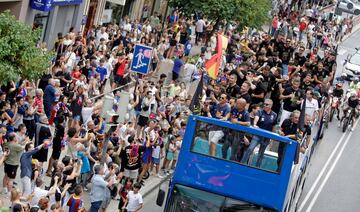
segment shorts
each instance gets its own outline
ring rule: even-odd
[[[172,152],[168,152],[166,156],[166,159],[170,161],[174,159],[174,153]]]
[[[139,171],[138,169],[132,170],[124,169],[124,176],[132,179],[137,179],[138,177]]]
[[[179,152],[180,151],[175,151],[174,153],[173,160],[178,160]]]
[[[4,166],[4,171],[9,178],[11,179],[15,179],[16,177],[18,165],[10,165],[5,163]]]
[[[158,158],[152,157],[152,162],[157,165],[161,164],[160,163],[160,158]]]
[[[138,125],[142,127],[146,126],[148,123],[148,119],[150,118],[140,115],[138,121]]]
[[[219,141],[220,140],[222,139],[224,135],[223,131],[219,130],[215,131],[210,131],[209,134],[209,142],[212,143],[217,144]]]
[[[73,118],[74,121],[80,121],[81,118],[80,115],[74,115]]]

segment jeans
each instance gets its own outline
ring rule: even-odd
[[[278,28],[273,28],[272,26],[270,34],[272,36],[274,36],[277,29]]]
[[[241,134],[237,132],[238,133],[231,133],[230,135],[226,136],[224,143],[222,146],[222,157],[225,159],[227,159],[227,153],[230,146],[231,148],[231,153],[230,160],[235,161],[240,161],[241,159],[242,154],[244,150],[245,146],[243,143],[244,137],[242,132]]]
[[[303,39],[304,33],[305,32],[301,31],[299,33],[299,41],[301,42]]]
[[[256,163],[256,167],[260,167],[261,165],[265,150],[269,143],[269,139],[262,137],[256,136],[254,135],[250,144],[248,148],[245,152],[243,157],[241,161],[241,163],[247,164],[250,156],[253,152],[256,147],[260,144],[257,161]]]
[[[22,186],[23,190],[23,196],[27,196],[31,194],[32,192],[31,180],[30,177],[24,176],[26,177],[21,178],[22,185],[23,187]]]
[[[284,76],[288,76],[288,64],[282,64],[282,75]]]
[[[102,202],[103,201],[98,201],[94,202],[91,202],[91,205],[90,212],[98,212],[101,206]]]

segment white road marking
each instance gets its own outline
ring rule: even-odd
[[[331,175],[334,170],[335,167],[343,153],[345,149],[345,148],[350,140],[351,136],[352,136],[353,132],[350,132],[347,137],[341,148],[339,153],[335,159],[332,165],[326,175],[324,179],[320,185],[317,191],[311,201],[306,211],[306,212],[310,212],[316,201],[319,195],[323,189],[327,181]],[[357,125],[359,121],[359,119],[358,119],[355,124],[354,128],[356,128]]]
[[[337,152],[338,149],[342,143],[342,142],[346,135],[344,132],[343,134],[333,150],[333,151],[328,159],[325,164],[320,173],[311,187],[309,191],[303,200],[301,204],[298,209],[298,211],[302,211],[302,210],[311,196],[314,191],[314,190],[321,179],[325,171],[329,165],[331,161]]]
[[[348,51],[345,49],[341,49],[338,51],[338,55],[343,55]]]

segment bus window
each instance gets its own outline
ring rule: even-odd
[[[166,211],[177,212],[229,212],[246,211],[250,212],[271,211],[275,210],[268,209],[246,202],[229,198],[208,192],[185,186],[176,184],[173,189],[169,203]]]
[[[246,132],[223,127],[204,122],[198,121],[196,125],[195,136],[194,134],[191,150],[193,152],[236,162],[245,165],[262,169],[268,171],[280,173],[283,155],[285,153],[286,143],[274,140],[261,136],[250,134]]]

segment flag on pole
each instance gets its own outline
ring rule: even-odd
[[[304,96],[303,101],[301,108],[299,119],[298,125],[298,129],[301,129],[299,130],[304,131],[305,125],[305,117],[306,113],[305,115],[306,103],[306,96]]]
[[[217,52],[221,52],[222,54],[222,51],[226,51],[228,44],[228,38],[225,36],[219,33],[217,37]]]
[[[221,61],[221,56],[222,56],[219,52],[214,55],[209,60],[205,62],[205,69],[207,70],[208,74],[212,79],[216,79],[218,75],[219,71],[219,69]]]
[[[196,89],[189,107],[190,110],[194,113],[200,112],[201,111],[196,111],[200,109],[200,99],[202,98],[203,88],[203,75],[201,75],[201,76]]]

